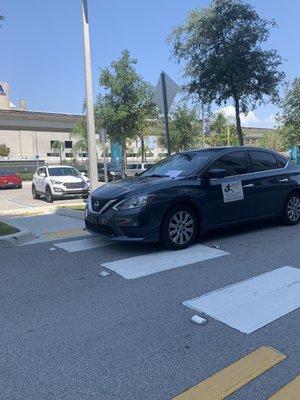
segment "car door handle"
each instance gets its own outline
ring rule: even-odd
[[[287,183],[289,181],[288,178],[281,178],[283,179],[279,179],[278,182],[281,183]]]
[[[243,185],[243,188],[253,188],[254,186],[253,182],[252,184],[249,184]]]

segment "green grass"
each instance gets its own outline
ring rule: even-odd
[[[0,222],[0,236],[3,236],[13,234],[19,232],[19,230],[14,227],[9,225],[2,222]]]
[[[21,177],[22,181],[32,181],[33,176],[34,172],[18,172],[17,174]]]

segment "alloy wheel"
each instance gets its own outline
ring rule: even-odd
[[[293,222],[295,222],[299,220],[300,218],[300,200],[298,196],[292,196],[288,202],[287,206],[287,210],[288,218]]]
[[[194,233],[195,225],[194,220],[190,213],[186,211],[179,211],[174,214],[169,223],[168,231],[170,239],[177,245],[183,246],[190,241]]]

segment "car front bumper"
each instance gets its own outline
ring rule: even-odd
[[[144,242],[154,242],[159,241],[161,220],[160,216],[152,212],[148,208],[144,209],[139,208],[123,211],[118,211],[109,209],[102,214],[91,212],[87,207],[85,211],[85,222],[86,228],[89,232],[94,233],[115,241]]]

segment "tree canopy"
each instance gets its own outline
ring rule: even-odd
[[[221,146],[234,145],[238,145],[238,139],[235,133],[235,126],[229,125],[227,120],[223,113],[219,111],[214,117],[210,126],[210,136],[206,140],[210,146]]]
[[[236,117],[236,126],[240,144],[243,145],[243,136],[240,117],[241,112],[246,113],[268,99],[275,103],[279,101],[278,88],[284,77],[284,73],[279,70],[282,63],[282,59],[275,50],[266,50],[261,47],[268,38],[270,33],[270,28],[275,26],[275,22],[262,19],[251,5],[241,0],[213,0],[208,7],[192,11],[183,25],[174,29],[169,39],[173,46],[172,54],[178,62],[185,62],[184,76],[187,80],[185,88],[189,94],[193,94],[206,104],[216,103],[220,105],[230,99],[234,101]]]
[[[138,60],[131,58],[129,50],[124,50],[118,60],[111,63],[111,67],[103,70],[100,75],[99,84],[104,88],[104,92],[98,96],[96,107],[96,118],[101,126],[106,127],[108,135],[111,141],[120,143],[122,145],[123,171],[125,170],[126,156],[126,140],[136,138],[143,130],[148,119],[156,116],[157,112],[152,99],[152,88],[150,84],[144,81],[140,75],[136,72],[135,67]]]
[[[282,112],[278,119],[281,124],[280,132],[287,144],[292,146],[300,144],[300,78],[296,78],[290,85],[282,102]]]
[[[185,103],[174,108],[171,114],[170,119],[170,135],[172,150],[174,152],[179,152],[184,150],[193,148],[199,145],[201,138],[201,133],[202,129],[201,125],[197,116],[197,112],[195,108],[189,109]],[[166,137],[164,133],[159,139],[159,144],[166,148]]]

